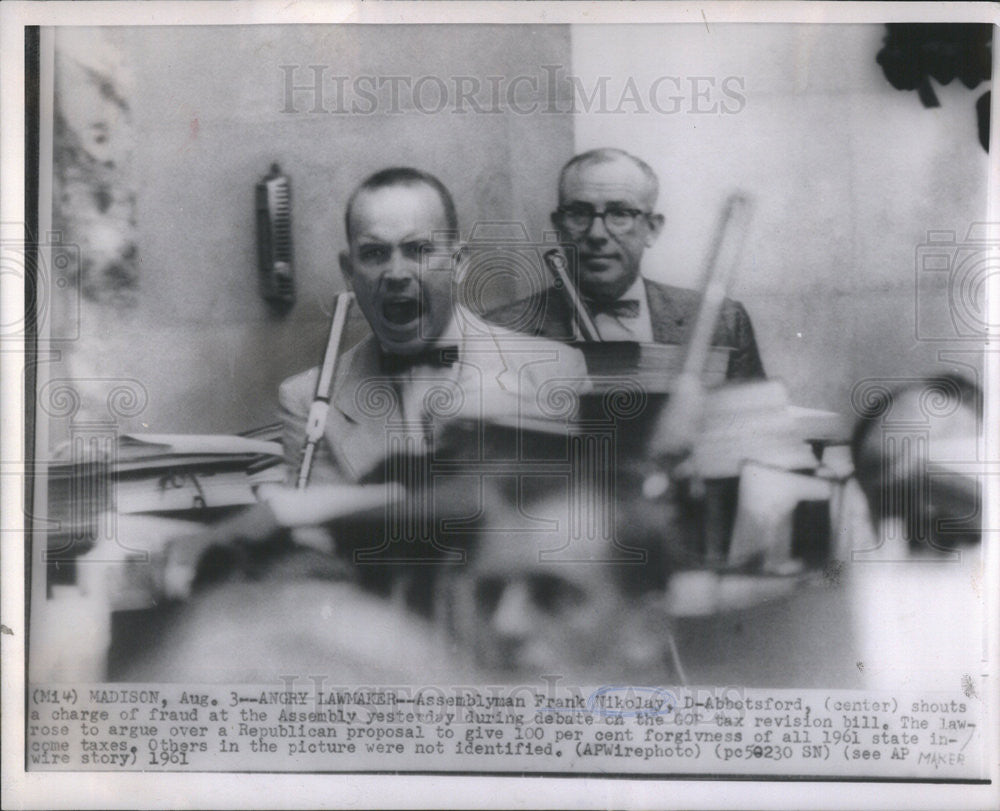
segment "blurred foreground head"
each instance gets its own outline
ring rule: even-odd
[[[865,495],[876,528],[889,520],[899,521],[912,549],[949,549],[981,541],[982,496],[978,477],[969,469],[979,460],[978,447],[983,410],[983,394],[975,385],[956,375],[943,375],[905,383],[895,388],[880,388],[865,402],[852,439],[852,451],[857,478]]]
[[[647,532],[629,533],[628,509],[594,490],[567,488],[564,481],[555,491],[521,486],[520,507],[516,498],[495,496],[484,528],[470,552],[470,561],[452,578],[452,623],[460,644],[487,672],[508,674],[536,680],[545,675],[605,679],[623,674],[664,673],[667,637],[660,601],[666,579],[662,540]]]
[[[148,640],[147,649],[125,668],[120,680],[137,682],[272,683],[292,678],[311,687],[317,678],[328,684],[414,685],[459,677],[465,673],[462,663],[453,657],[442,636],[427,622],[391,602],[368,594],[349,583],[299,577],[283,580],[277,577],[262,581],[226,583],[206,588],[181,607],[163,633]]]

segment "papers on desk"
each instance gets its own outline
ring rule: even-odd
[[[281,447],[278,443],[236,436],[214,435],[132,435],[121,436],[118,447],[119,457],[114,466],[116,477],[116,509],[119,514],[170,512],[256,504],[255,487],[264,483],[285,481],[286,476],[281,461]]]
[[[281,444],[271,440],[274,430],[260,430],[253,436],[186,434],[126,434],[107,444],[105,452],[83,458],[72,458],[80,450],[69,443],[57,451],[57,462],[50,466],[49,516],[58,519],[72,516],[76,524],[82,516],[111,508],[119,514],[179,513],[252,504],[257,502],[255,491],[260,484],[286,481]]]
[[[179,434],[128,434],[119,436],[115,469],[119,473],[147,469],[175,468],[188,466],[205,467],[217,464],[229,466],[239,463],[248,465],[269,459],[280,459],[282,452],[280,443],[238,436],[219,435]]]
[[[680,373],[685,359],[686,347],[680,345],[621,341],[577,342],[573,345],[583,353],[594,391],[601,392],[622,387],[625,383],[647,393],[665,393],[670,391],[675,377]],[[728,349],[713,347],[708,354],[702,376],[703,385],[713,387],[724,383],[730,353]]]
[[[250,454],[280,455],[282,450],[279,443],[240,436],[226,435],[183,434],[126,434],[121,436],[119,442],[119,452],[129,456],[149,457],[159,455],[222,455],[226,456]]]
[[[257,503],[250,478],[244,469],[226,470],[206,470],[190,467],[186,469],[172,469],[158,476],[118,477],[115,489],[116,510],[118,514],[125,514],[171,512],[243,505]]]

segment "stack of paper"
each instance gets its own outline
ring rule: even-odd
[[[274,435],[270,429],[263,429],[254,436],[183,434],[128,434],[120,436],[103,451],[97,452],[70,441],[58,454],[59,461],[49,467],[49,492],[47,517],[59,524],[53,526],[49,545],[66,546],[65,540],[57,538],[68,533],[80,535],[93,528],[94,516],[113,510],[121,514],[186,512],[256,503],[255,488],[262,483],[286,481],[281,444],[261,437]]]
[[[625,380],[645,393],[664,393],[670,391],[675,377],[680,373],[685,359],[686,347],[677,345],[620,341],[588,342],[574,344],[584,355],[589,375],[595,392],[621,388]],[[724,382],[730,353],[729,349],[713,348],[708,355],[701,379],[705,386],[715,386]]]

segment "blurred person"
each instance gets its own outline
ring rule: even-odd
[[[263,582],[230,582],[197,592],[188,602],[177,607],[162,631],[117,675],[119,681],[194,683],[273,683],[296,676],[298,689],[313,689],[314,679],[325,678],[328,684],[412,684],[416,680],[453,677],[465,671],[465,666],[430,623],[402,607],[372,595],[350,582],[273,578]]]
[[[968,697],[985,688],[981,676],[986,655],[983,526],[980,444],[984,397],[978,387],[958,375],[943,374],[880,389],[864,405],[851,444],[856,476],[871,522],[867,533],[856,532],[848,581],[858,643],[857,658],[864,663],[864,683],[867,688],[962,691]]]
[[[912,551],[940,550],[979,543],[981,535],[981,496],[978,478],[968,467],[979,459],[978,446],[983,410],[983,393],[973,384],[959,376],[946,374],[908,383],[876,394],[860,415],[852,437],[851,447],[857,479],[865,496],[875,528],[891,521],[898,523]]]
[[[546,674],[560,674],[572,679],[605,679],[620,676],[657,678],[671,672],[669,628],[663,606],[663,591],[669,574],[664,546],[655,527],[632,521],[627,504],[611,505],[586,488],[574,502],[564,486],[549,487],[533,481],[534,492],[516,508],[510,498],[495,492],[486,519],[470,550],[468,564],[453,573],[450,585],[452,629],[462,648],[471,652],[478,665],[493,675],[537,679]],[[613,532],[602,532],[610,516],[599,514],[604,508],[614,511]]]

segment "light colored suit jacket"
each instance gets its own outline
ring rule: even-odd
[[[574,395],[590,388],[582,353],[560,342],[520,334],[489,324],[463,310],[457,317],[461,331],[458,359],[451,368],[418,367],[419,382],[429,387],[423,401],[430,422],[460,418],[509,418],[520,416],[536,419],[566,419],[575,413]],[[372,472],[388,455],[393,439],[408,432],[402,420],[397,386],[398,378],[381,371],[379,345],[371,333],[341,356],[334,377],[330,407],[323,437],[314,454],[310,483],[356,483]],[[315,367],[286,379],[280,386],[279,397],[285,458],[293,478],[298,474],[305,442],[305,429],[320,369]]]

